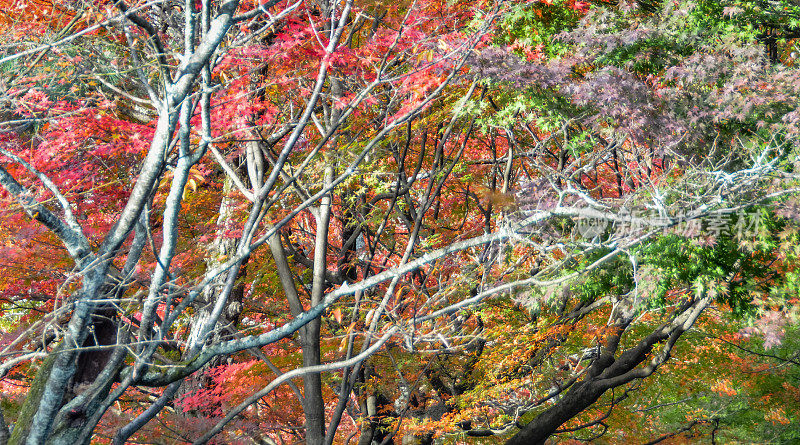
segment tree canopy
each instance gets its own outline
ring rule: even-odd
[[[459,0],[453,1],[271,0],[102,1],[1,0],[0,17],[0,247],[0,444],[176,443],[309,444],[558,443],[683,443],[701,440],[784,444],[800,441],[800,246],[800,72],[800,7],[794,1],[728,0]]]

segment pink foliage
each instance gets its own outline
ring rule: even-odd
[[[762,335],[764,340],[764,348],[769,349],[781,345],[785,334],[785,326],[788,321],[784,313],[779,311],[770,310],[766,312],[756,321],[755,326],[748,327],[741,330],[739,333],[747,337],[757,334]]]

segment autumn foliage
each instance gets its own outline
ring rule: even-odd
[[[0,443],[386,443],[711,442],[789,443],[800,439],[798,319],[800,205],[797,201],[800,77],[796,71],[800,9],[789,1],[409,1],[311,0],[146,2],[13,0],[0,4],[0,263]]]

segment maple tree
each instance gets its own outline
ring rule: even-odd
[[[660,4],[632,3],[597,7],[542,47],[540,36],[508,46],[484,50],[476,65],[498,85],[511,85],[490,103],[499,113],[491,122],[515,133],[518,144],[524,147],[541,176],[531,180],[519,201],[525,214],[543,214],[544,208],[564,209],[566,216],[584,216],[586,223],[562,223],[534,232],[536,259],[530,277],[517,282],[538,287],[515,300],[528,308],[528,315],[502,316],[494,341],[502,358],[487,356],[483,370],[503,385],[482,385],[456,403],[476,409],[455,419],[471,423],[467,435],[512,435],[508,443],[541,443],[554,433],[586,441],[609,434],[608,420],[669,357],[682,335],[713,307],[721,306],[738,315],[763,309],[781,323],[796,317],[791,288],[793,261],[779,253],[794,220],[774,219],[771,208],[757,205],[792,190],[792,167],[777,167],[795,151],[797,84],[790,62],[761,55],[774,49],[755,26],[743,27],[741,17],[716,3],[690,2]],[[516,22],[553,20],[538,12]],[[506,335],[508,323],[517,323],[521,332]],[[690,426],[660,439],[695,431]],[[585,214],[569,213],[576,201]],[[632,436],[632,427],[620,431],[625,439]],[[787,32],[781,45],[793,45]],[[694,217],[706,212],[703,223]],[[742,228],[750,223],[749,238]],[[712,422],[716,434],[720,418]],[[796,13],[787,5],[787,16]],[[487,404],[487,390],[494,394]],[[476,419],[484,427],[473,428]]]
[[[157,436],[169,442],[346,443],[356,436],[361,444],[483,437],[511,443],[542,443],[549,437],[663,440],[694,434],[736,438],[735,419],[765,410],[764,422],[795,425],[797,348],[785,338],[797,330],[795,188],[798,82],[791,56],[798,12],[791,3],[645,2],[612,4],[579,2],[329,2],[315,1],[57,2],[17,0],[4,5],[2,17],[2,125],[0,183],[8,210],[1,215],[5,279],[1,286],[3,338],[1,442],[70,443],[142,441]],[[688,364],[733,357],[738,368],[724,374]],[[755,408],[722,412],[714,407],[737,395]],[[780,361],[787,373],[746,363],[751,356]],[[758,374],[737,392],[730,383],[758,367]],[[709,381],[714,398],[698,396]],[[790,425],[778,436],[791,439]]]

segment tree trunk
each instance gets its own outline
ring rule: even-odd
[[[327,285],[325,275],[327,268],[326,260],[328,244],[327,240],[330,218],[331,194],[330,192],[323,197],[315,215],[317,227],[316,232],[311,301],[312,307],[321,303]],[[306,444],[311,445],[323,445],[325,437],[325,420],[324,401],[322,395],[321,373],[304,374],[304,410],[306,418]],[[303,354],[303,367],[321,365],[320,340],[321,320],[317,318],[304,327],[300,334]],[[326,156],[327,164],[324,173],[323,187],[329,187],[333,180],[333,169],[330,158]]]
[[[238,239],[226,237],[231,221],[235,220],[232,213],[236,203],[230,196],[234,188],[232,179],[226,175],[223,184],[223,197],[220,203],[215,238],[209,246],[206,262],[209,269],[219,266],[225,260],[220,260],[236,253]],[[193,332],[200,332],[199,328],[209,320],[212,315],[214,304],[217,300],[220,289],[223,289],[229,274],[221,274],[217,278],[215,283],[207,287],[197,300],[197,315],[193,321],[196,326],[191,327]],[[233,288],[216,325],[222,328],[232,323],[236,323],[242,310],[242,302],[244,295],[244,286],[240,283]],[[181,390],[183,394],[189,394],[205,388],[214,383],[208,378],[207,371],[212,368],[222,365],[227,360],[227,356],[221,355],[216,357],[208,363],[199,371],[188,377],[184,383]],[[238,280],[246,273],[246,261],[244,261],[237,274]],[[211,343],[225,333],[210,335],[206,342]]]
[[[607,390],[595,382],[589,381],[587,382],[579,382],[568,392],[564,398],[523,427],[521,431],[507,441],[506,445],[541,445],[562,425],[596,402],[602,395]]]

